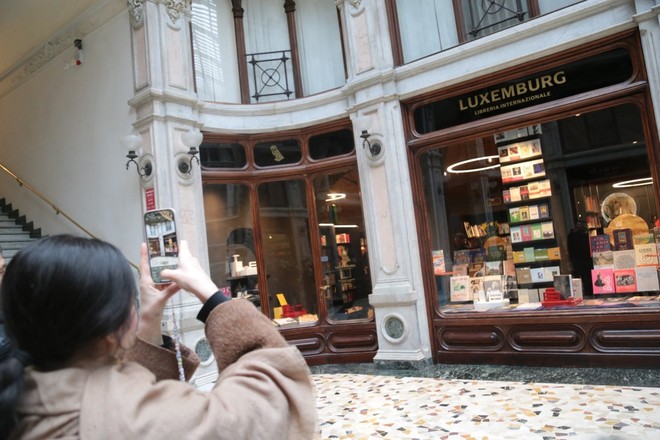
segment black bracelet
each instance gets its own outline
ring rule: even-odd
[[[209,315],[214,308],[220,304],[231,299],[227,297],[221,291],[217,291],[208,299],[199,312],[196,318],[197,319],[205,324]]]

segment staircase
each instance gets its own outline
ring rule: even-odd
[[[7,203],[5,199],[1,197],[0,202],[0,246],[2,246],[4,258],[7,264],[15,254],[24,246],[41,237],[41,229],[35,229],[33,223],[27,221],[24,215],[20,215],[19,211],[13,208],[11,203]]]

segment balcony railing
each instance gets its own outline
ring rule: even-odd
[[[252,85],[251,89],[254,93],[250,96],[257,102],[264,97],[281,96],[286,96],[286,100],[295,95],[295,91],[291,88],[289,76],[290,76],[289,69],[291,69],[291,51],[288,50],[254,53],[246,55],[247,63],[252,66]]]
[[[520,0],[470,0],[463,3],[464,13],[468,16],[467,33],[474,38],[484,35],[484,31],[488,30],[497,31],[513,25],[514,21],[521,22],[529,16],[527,3]]]

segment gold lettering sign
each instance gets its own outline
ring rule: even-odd
[[[464,111],[471,110],[477,115],[493,111],[527,102],[550,97],[552,88],[556,86],[567,82],[564,70],[551,74],[547,74],[521,81],[511,85],[504,86],[484,92],[481,92],[468,97],[459,99],[459,110]]]

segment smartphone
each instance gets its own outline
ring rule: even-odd
[[[161,271],[165,269],[176,269],[178,265],[178,241],[174,210],[170,208],[146,211],[144,215],[145,232],[148,252],[150,270],[153,281],[157,284],[167,284],[172,281],[161,278]]]

